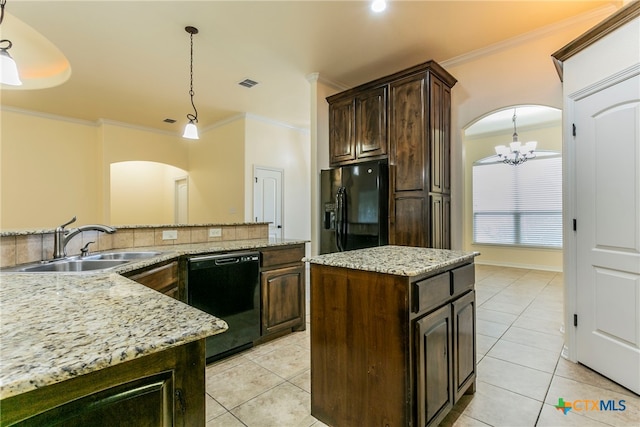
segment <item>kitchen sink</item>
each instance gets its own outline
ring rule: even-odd
[[[76,256],[62,259],[6,268],[2,268],[2,271],[13,272],[30,272],[34,273],[55,272],[85,272],[94,271],[94,272],[106,270],[134,261],[140,260],[157,256],[162,254],[162,252],[148,251],[124,251],[116,252],[100,253],[83,257]]]
[[[160,255],[162,252],[145,251],[141,251],[135,252],[118,252],[104,253],[86,256],[82,259],[85,260],[137,260],[149,258]]]
[[[82,259],[75,260],[64,260],[18,268],[13,271],[20,272],[79,272],[101,270],[107,269],[130,262],[129,260],[104,260]]]

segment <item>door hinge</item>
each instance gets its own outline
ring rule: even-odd
[[[578,325],[578,316],[579,315],[575,314],[573,316],[573,321],[574,327],[577,327]]]
[[[577,220],[575,219],[573,219],[573,231],[577,231]]]
[[[259,178],[255,177],[255,183],[258,183],[258,179]]]
[[[573,124],[572,125],[572,134],[575,138],[576,134],[576,127],[575,123]]]

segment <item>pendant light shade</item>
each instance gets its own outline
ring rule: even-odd
[[[0,80],[2,84],[10,85],[14,86],[18,86],[23,85],[19,77],[17,66],[15,62],[11,56],[8,52],[8,49],[11,48],[12,44],[9,40],[0,40],[0,44],[8,43],[8,47],[0,47]]]
[[[14,60],[8,52],[8,51],[12,46],[12,41],[3,38],[0,42],[0,82],[7,85],[18,86],[23,85],[19,77],[17,66]],[[0,0],[0,25],[4,19],[4,15],[6,0]]]
[[[190,91],[189,89],[190,100],[195,114],[187,113],[187,118],[189,121],[186,126],[183,134],[183,138],[190,139],[199,139],[198,131],[196,125],[198,122],[198,114],[194,102],[193,77],[193,35],[198,33],[198,29],[191,26],[185,27],[185,31],[190,34]]]
[[[189,122],[185,127],[184,133],[183,134],[183,138],[190,139],[199,139],[199,137],[197,127],[194,122]]]

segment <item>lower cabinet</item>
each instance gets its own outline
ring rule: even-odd
[[[261,329],[263,337],[281,332],[305,330],[306,322],[305,295],[305,272],[304,265],[301,261],[305,254],[304,244],[269,248],[261,250],[261,271],[260,275],[261,289]]]
[[[262,326],[263,334],[268,334],[292,328],[299,328],[304,325],[305,308],[304,303],[304,287],[300,285],[304,283],[304,268],[300,266],[292,266],[264,272],[261,275],[262,307]]]
[[[116,365],[71,379],[2,400],[2,425],[35,426],[51,425],[74,426],[120,426],[124,427],[149,426],[205,426],[205,382],[204,339],[194,342]]]
[[[416,334],[417,410],[418,426],[438,425],[461,396],[467,392],[475,393],[476,363],[475,340],[475,292],[471,291],[416,321]]]
[[[409,277],[311,264],[311,408],[313,416],[328,425],[350,426],[438,426],[464,393],[475,393],[476,373],[474,263],[468,263],[425,277]]]

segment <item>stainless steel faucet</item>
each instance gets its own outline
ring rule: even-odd
[[[66,245],[76,235],[84,231],[99,231],[111,234],[115,232],[115,228],[109,226],[97,224],[84,225],[71,230],[66,230],[65,227],[75,222],[77,218],[75,216],[69,221],[56,228],[54,235],[54,245],[53,258],[57,259],[66,257]]]

